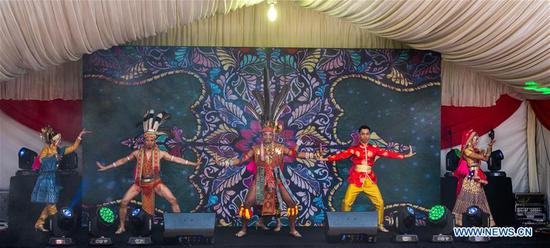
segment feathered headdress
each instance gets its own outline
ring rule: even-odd
[[[152,135],[156,137],[159,134],[162,132],[158,132],[158,128],[168,119],[171,118],[169,114],[163,111],[156,114],[154,110],[152,109],[145,113],[143,120],[143,127],[144,135],[147,136]]]
[[[49,126],[48,126],[41,129],[41,137],[45,143],[49,145],[61,139],[61,134],[57,133]]]
[[[254,117],[262,123],[262,132],[278,132],[282,131],[282,125],[277,121],[282,113],[281,105],[282,105],[289,91],[290,87],[289,85],[282,86],[280,91],[275,96],[272,102],[270,97],[269,76],[269,72],[266,65],[264,68],[263,79],[263,91],[253,91],[252,93],[254,97],[259,104],[259,109],[254,107],[249,102],[245,103],[245,107],[251,112]]]

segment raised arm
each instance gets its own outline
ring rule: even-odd
[[[168,161],[173,162],[184,165],[195,166],[199,166],[200,164],[200,157],[196,162],[192,162],[187,160],[180,157],[175,156],[163,151],[161,151],[161,158]]]
[[[337,153],[326,158],[321,158],[321,160],[331,162],[349,158],[351,155],[355,153],[355,149],[353,148],[349,148],[345,150],[338,152]]]
[[[138,155],[138,150],[134,151],[127,156],[117,160],[114,162],[108,165],[104,165],[98,161],[96,161],[96,165],[98,166],[98,171],[105,171],[123,165],[132,160],[136,159]]]
[[[83,134],[91,133],[91,131],[86,131],[88,130],[83,129],[79,134],[76,139],[72,145],[66,148],[64,154],[66,155],[71,153],[75,151],[79,146],[81,142]]]
[[[492,139],[488,145],[487,151],[484,153],[487,158],[489,158],[490,154],[491,156],[493,144],[497,141],[494,139]]]

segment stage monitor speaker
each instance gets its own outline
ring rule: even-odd
[[[164,238],[183,237],[187,243],[213,243],[214,232],[215,228],[216,217],[215,213],[164,213]]]
[[[373,211],[374,212],[327,212],[325,225],[326,229],[326,235],[327,241],[332,242],[375,242],[375,238],[377,233],[377,213]]]

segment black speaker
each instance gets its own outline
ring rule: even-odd
[[[515,198],[512,187],[512,181],[510,177],[492,176],[487,176],[488,184],[484,186],[484,189],[487,197],[488,203],[496,225],[499,226],[516,226],[515,211]]]
[[[359,241],[368,242],[374,242],[377,232],[377,212],[371,211],[373,212],[327,212],[325,223],[326,231],[326,237],[328,242],[338,242],[342,241],[353,242]]]
[[[10,178],[10,181],[8,197],[8,223],[9,229],[13,231],[14,234],[19,235],[26,233],[33,233],[34,224],[44,206],[43,204],[35,204],[31,203],[31,196],[37,177],[36,173],[24,176],[14,176]]]
[[[458,182],[457,178],[452,175],[443,175],[445,176],[440,178],[440,200],[441,204],[451,210],[453,209],[456,201],[456,190]]]
[[[179,237],[185,239],[185,243],[208,243],[212,244],[214,235],[216,218],[215,213],[164,213],[164,237],[167,238]]]

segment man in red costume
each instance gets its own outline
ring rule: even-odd
[[[381,194],[377,185],[377,179],[372,169],[373,166],[378,157],[402,159],[411,157],[415,155],[410,146],[408,154],[400,154],[396,152],[383,149],[375,145],[369,144],[371,128],[367,126],[362,126],[358,129],[360,137],[360,143],[356,146],[351,147],[334,155],[320,159],[326,161],[336,161],[352,157],[351,159],[353,164],[350,170],[348,181],[349,185],[346,191],[342,207],[342,211],[351,211],[352,206],[360,192],[365,193],[377,210],[378,216],[378,230],[385,232],[389,231],[383,226],[384,208],[384,203]]]

